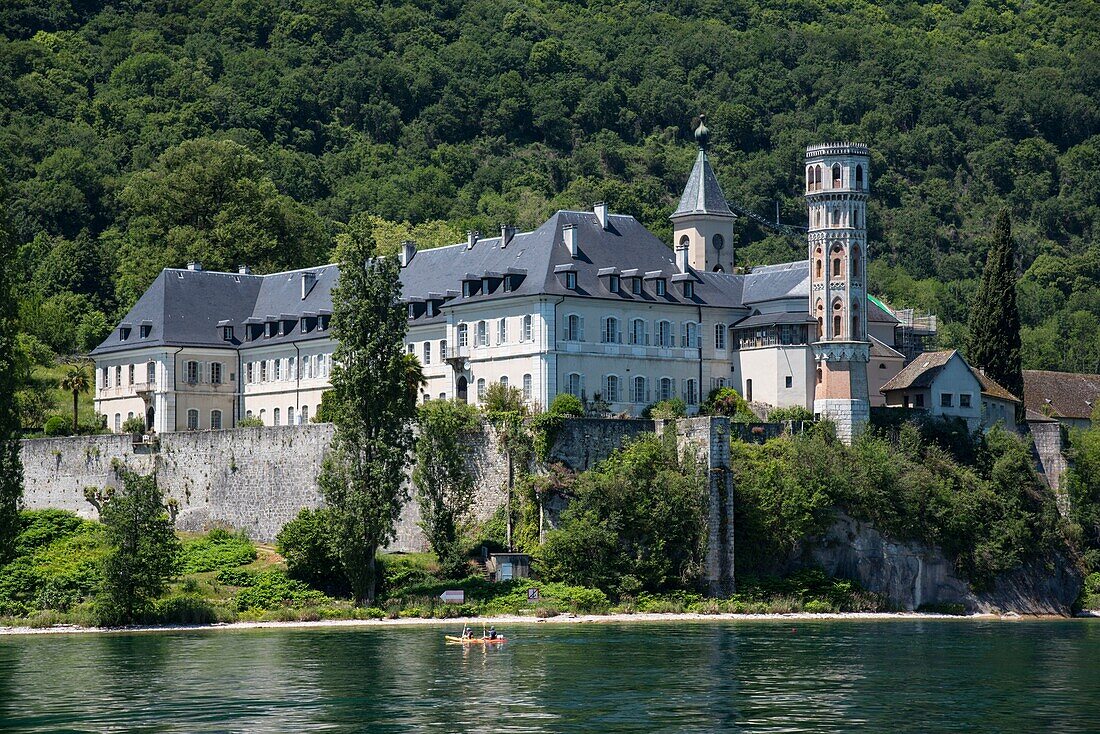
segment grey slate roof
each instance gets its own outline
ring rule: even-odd
[[[697,305],[732,309],[731,324],[752,314],[752,304],[784,298],[809,298],[809,269],[806,261],[759,267],[748,275],[697,271],[680,274],[672,250],[631,216],[609,214],[606,230],[591,211],[558,211],[533,232],[516,233],[504,249],[499,236],[480,239],[471,247],[466,243],[416,252],[400,274],[404,301],[418,305],[413,325],[445,321],[448,306],[536,295],[586,297],[626,303],[635,302]],[[333,264],[263,276],[171,269],[163,271],[122,321],[135,325],[128,340],[122,342],[117,328],[92,354],[98,355],[147,346],[251,347],[327,337],[328,331],[300,329],[300,318],[332,313],[331,290],[338,278],[338,267]],[[286,334],[245,342],[245,325],[261,325],[275,318],[285,322]],[[463,279],[490,278],[490,292],[462,296]],[[563,228],[573,226],[579,248],[577,257],[572,257],[563,239]],[[802,313],[763,316],[772,323],[798,323],[808,318]],[[219,331],[221,324],[235,326],[235,344],[225,344]],[[609,291],[610,272],[619,269],[622,280],[619,293]],[[302,298],[302,278],[306,272],[316,277],[315,286]],[[630,277],[644,278],[643,294],[631,294]],[[154,324],[149,339],[140,339],[138,325],[144,321]],[[667,286],[665,296],[656,296],[654,278],[665,278]],[[682,280],[694,279],[694,296],[684,298]],[[576,274],[577,289],[566,289],[566,270]],[[435,301],[436,313],[429,316],[423,303]],[[511,290],[505,290],[500,278],[506,275],[511,279]]]
[[[701,148],[698,153],[678,206],[671,219],[692,214],[706,214],[729,217],[735,216],[728,205],[705,151]]]

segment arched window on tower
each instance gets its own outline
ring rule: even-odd
[[[822,272],[823,266],[822,261],[819,256],[816,260],[816,278],[821,279],[823,274]]]
[[[806,183],[807,191],[813,191],[814,177],[814,171],[813,167],[808,167],[806,173]]]
[[[684,235],[680,238],[679,245],[682,249],[688,247],[690,241],[688,235]]]
[[[855,189],[861,191],[863,190],[863,170],[861,165],[857,165],[855,172]]]
[[[823,187],[823,174],[822,167],[819,165],[815,167],[815,189],[820,191]]]
[[[840,226],[841,218],[841,213],[838,207],[832,210],[832,226]]]
[[[832,336],[833,339],[842,339],[842,304],[840,299],[835,299],[832,306],[833,311]]]
[[[860,249],[858,246],[854,246],[852,252],[852,256],[851,273],[853,278],[860,278]]]
[[[832,262],[832,277],[834,278],[841,277],[842,273],[842,261],[839,255],[834,254]]]
[[[833,165],[832,170],[832,188],[836,189],[841,188],[842,182],[842,170],[840,164],[838,163]]]
[[[854,340],[862,338],[861,336],[859,309],[857,304],[853,304],[852,307],[850,338]]]

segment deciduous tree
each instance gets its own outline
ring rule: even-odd
[[[340,558],[358,604],[374,600],[376,588],[376,552],[392,537],[396,521],[408,494],[402,480],[411,447],[415,405],[408,392],[408,372],[403,342],[407,330],[396,257],[377,258],[373,235],[368,226],[354,235],[341,238],[338,248],[340,279],[333,291],[332,333],[337,345],[333,359],[332,382],[332,419],[335,425],[334,439],[318,480],[330,512]]]
[[[14,270],[15,258],[15,247],[2,214],[5,191],[0,186],[0,566],[10,559],[14,549],[14,542],[19,530],[18,514],[23,492],[23,476],[18,439],[20,424],[15,398],[18,385],[18,356],[21,352],[17,347],[18,311],[13,290],[16,277]]]

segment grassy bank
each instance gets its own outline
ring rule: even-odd
[[[440,580],[436,560],[429,554],[383,555],[380,560],[383,573],[382,592],[374,607],[356,607],[346,598],[326,594],[288,576],[285,562],[272,546],[254,544],[242,535],[218,529],[205,534],[179,534],[184,548],[178,577],[139,622],[146,625],[375,619],[436,619],[507,616],[547,619],[566,614],[735,614],[863,612],[889,611],[882,600],[843,581],[831,579],[816,570],[781,579],[746,579],[739,594],[727,599],[709,599],[696,592],[643,593],[612,598],[597,588],[534,580],[491,583],[475,575],[461,580]],[[107,550],[101,526],[62,510],[25,511],[15,560],[0,569],[0,626],[42,628],[57,625],[96,626],[96,595],[102,579],[101,562]],[[438,597],[447,589],[463,589],[466,599],[464,604],[446,604]],[[528,588],[539,589],[539,601],[528,601]]]

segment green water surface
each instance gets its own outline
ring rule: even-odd
[[[504,630],[512,640],[500,649],[468,649],[443,643],[444,628],[273,629],[0,637],[0,729],[7,731],[292,732],[306,731],[605,732],[1100,732],[1100,621],[789,621],[568,625],[526,625]]]

